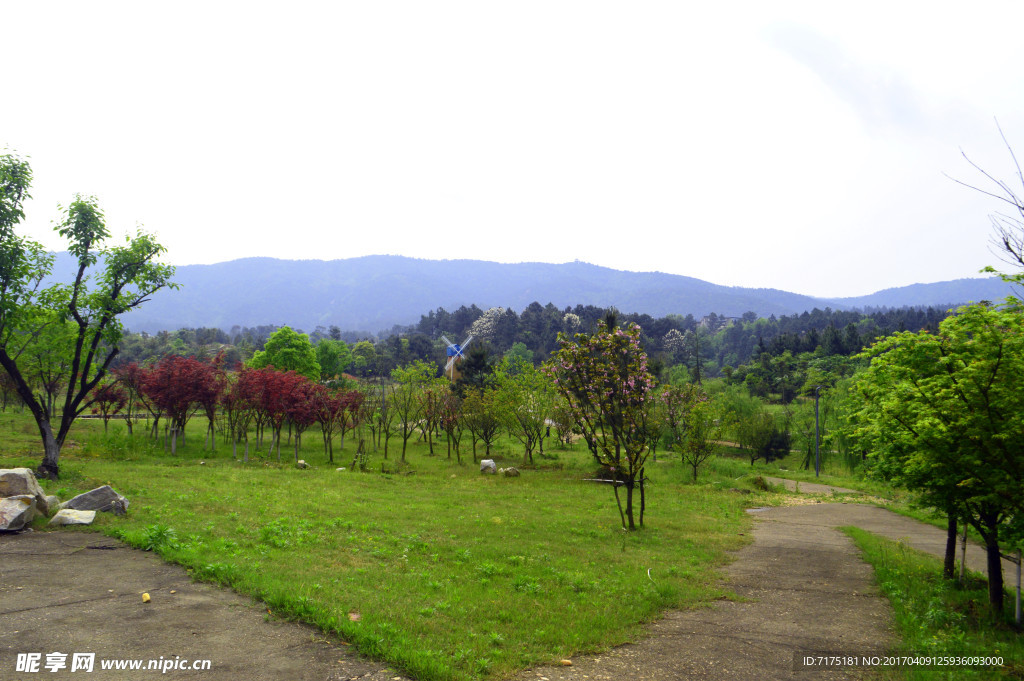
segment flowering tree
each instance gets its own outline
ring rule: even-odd
[[[594,334],[576,334],[573,341],[560,334],[559,341],[560,347],[545,368],[554,379],[555,388],[566,400],[568,408],[591,452],[600,463],[609,469],[614,477],[614,491],[624,529],[635,530],[633,503],[634,489],[639,488],[640,494],[639,526],[643,525],[644,506],[644,467],[649,454],[647,421],[651,407],[654,379],[647,367],[647,356],[640,344],[640,327],[632,323],[627,330],[616,328],[613,318],[610,324],[600,321]],[[625,509],[620,498],[619,487],[626,487]]]

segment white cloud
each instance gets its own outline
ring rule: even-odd
[[[212,262],[254,254],[296,258],[338,258],[374,253],[507,261],[580,259],[622,269],[670,271],[726,284],[782,288],[821,295],[855,295],[898,284],[971,276],[993,259],[986,249],[990,203],[941,176],[971,172],[958,156],[961,145],[987,167],[1006,169],[1006,157],[991,120],[997,114],[1012,141],[1024,139],[1019,63],[1022,49],[1014,33],[1024,12],[1013,4],[990,4],[948,13],[926,4],[862,3],[839,10],[831,3],[747,3],[703,6],[687,3],[526,2],[503,6],[486,3],[194,3],[2,3],[8,52],[20,55],[17,101],[0,109],[0,141],[32,158],[36,179],[28,229],[55,248],[49,229],[57,204],[78,192],[98,194],[114,229],[130,229],[140,220],[168,245],[173,263]]]

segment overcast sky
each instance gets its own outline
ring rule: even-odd
[[[894,286],[974,276],[996,260],[987,247],[997,202],[954,183],[944,173],[975,183],[986,181],[960,157],[961,150],[997,176],[1013,181],[1014,168],[993,119],[1024,157],[1024,3],[825,2],[485,2],[32,2],[1,0],[5,77],[0,103],[0,144],[30,159],[36,176],[24,230],[54,250],[64,248],[50,227],[58,208],[79,193],[97,195],[115,234],[143,225],[165,243],[171,264],[210,263],[250,256],[329,259],[378,254],[516,262],[581,260],[618,269],[682,274],[726,285],[776,288],[820,296],[859,295]]]

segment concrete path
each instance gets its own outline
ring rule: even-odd
[[[0,535],[0,679],[24,681],[31,678],[93,680],[160,679],[218,681],[339,681],[343,680],[386,681],[403,678],[382,663],[359,659],[350,649],[310,626],[269,620],[266,609],[227,589],[192,581],[184,569],[164,562],[155,555],[129,548],[121,542],[93,532],[58,531]],[[209,670],[145,670],[149,660],[193,663],[195,659],[210,660]],[[142,671],[100,670],[101,660],[144,659]],[[41,653],[41,664],[38,673],[17,673],[17,653]],[[94,672],[70,671],[73,653],[95,653]],[[44,667],[48,653],[65,653],[67,667],[53,673]],[[144,591],[152,596],[149,604],[142,601]]]
[[[803,493],[824,494],[830,494],[834,493],[845,494],[864,494],[860,491],[817,483],[765,476],[764,479],[773,485],[782,485],[789,491],[793,492],[798,491]]]
[[[742,601],[721,601],[706,609],[671,613],[648,628],[649,636],[601,655],[576,659],[571,667],[546,667],[529,670],[518,676],[516,681],[572,681],[631,678],[654,681],[684,679],[733,679],[739,681],[770,679],[842,679],[863,677],[859,670],[795,671],[794,653],[810,650],[839,654],[884,653],[893,641],[891,606],[876,588],[873,569],[862,560],[852,540],[834,528],[851,524],[941,556],[945,546],[945,532],[878,507],[860,504],[824,503],[750,510],[759,519],[754,528],[754,542],[740,551],[726,571],[728,585]],[[984,570],[985,556],[982,547],[969,546],[967,564],[971,569]]]

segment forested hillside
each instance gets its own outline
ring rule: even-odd
[[[934,306],[947,307],[964,302],[1005,297],[1011,289],[997,279],[974,279],[907,287],[852,299],[828,300],[771,289],[757,289],[721,286],[689,277],[653,272],[625,272],[579,262],[559,264],[529,263],[507,264],[471,260],[434,261],[395,256],[369,256],[335,261],[290,261],[271,258],[250,258],[209,265],[179,265],[174,278],[180,289],[158,291],[146,305],[125,315],[124,322],[130,330],[154,333],[182,328],[218,327],[226,331],[235,326],[288,325],[309,330],[321,326],[372,334],[412,323],[427,309],[456,310],[462,306],[501,307],[524,310],[534,301],[550,302],[559,309],[577,305],[607,307],[659,317],[690,314],[699,319],[712,313],[736,318],[750,310],[760,317],[794,315],[817,308],[848,309],[870,307]],[[67,253],[60,254],[55,269],[56,280],[69,280],[75,267]]]

